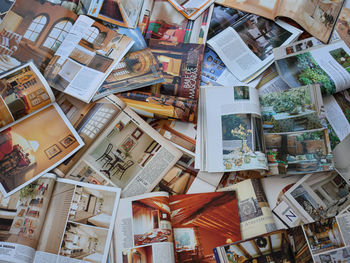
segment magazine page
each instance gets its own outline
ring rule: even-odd
[[[0,122],[0,131],[1,131],[15,124],[24,118],[34,113],[45,106],[55,101],[55,98],[50,87],[42,75],[32,62],[29,62],[12,70],[8,71],[0,76],[0,113],[1,117]]]
[[[344,0],[326,1],[315,1],[293,0],[284,0],[279,2],[277,16],[284,16],[293,19],[309,33],[323,42],[328,43],[332,36],[333,31],[340,12],[344,2]]]
[[[279,7],[279,4],[280,0],[226,0],[215,0],[216,3],[227,7],[236,9],[255,14],[265,17],[271,20],[274,20]]]
[[[213,248],[219,245],[240,240],[241,238],[236,191],[228,191],[226,192],[221,192],[192,194],[169,196],[169,203],[171,214],[171,222],[174,234],[175,254],[176,255],[175,262],[179,263],[189,261],[206,262],[215,263],[215,258],[213,254]]]
[[[150,193],[132,197],[121,199],[119,205],[117,218],[115,224],[114,237],[114,241],[116,245],[115,253],[116,263],[122,263],[144,262],[157,263],[162,263],[164,262],[175,263],[174,249],[173,232],[171,222],[171,211],[169,205],[168,194],[164,192]]]
[[[150,20],[150,18],[153,8],[155,0],[144,0],[143,3],[141,10],[139,19],[138,23],[138,27],[141,32],[144,37],[146,33],[147,32]]]
[[[172,145],[136,114],[128,108],[120,112],[117,117],[111,120],[107,128],[100,134],[68,173],[67,175],[77,177],[79,175],[86,174],[88,170],[98,174],[102,178],[109,184],[122,188],[122,196],[127,197],[151,191],[178,160],[181,156],[181,152]],[[119,101],[115,96],[109,96],[108,100],[113,103]]]
[[[341,142],[350,132],[350,89],[348,89],[337,93],[323,98],[325,112],[327,119],[331,125],[339,139]]]
[[[283,204],[283,196],[295,183],[301,179],[305,175],[292,175],[286,177],[282,175],[277,175],[275,176],[271,176],[261,179],[261,180],[270,208],[272,208],[273,215],[277,229],[281,229],[286,228],[290,226],[290,222],[295,222],[298,218],[293,211],[289,210],[287,205]],[[301,225],[300,219],[295,226]],[[285,219],[281,221],[280,217],[284,217]],[[280,213],[277,213],[276,209],[279,209]]]
[[[204,0],[206,1],[198,0],[168,0],[176,9],[178,11],[188,19],[194,20],[195,19],[209,7],[214,1],[215,0]]]
[[[220,86],[218,85],[227,86],[243,86],[247,84],[238,80],[227,68],[223,62],[215,52],[207,46],[205,48],[203,59],[201,75],[201,86]],[[261,78],[257,78],[248,84],[249,86],[254,87],[259,83],[260,79]]]
[[[106,79],[93,98],[94,101],[107,95],[120,92],[123,92],[143,87],[162,82],[164,82],[164,80],[157,61],[151,51],[148,47],[139,29],[132,29],[115,26],[113,29],[119,33],[128,36],[135,42],[132,47],[123,59],[116,66]]]
[[[294,256],[291,252],[291,246],[289,238],[286,230],[276,230],[278,231],[271,232],[251,238],[233,243],[220,246],[213,249],[216,259],[218,263],[243,262],[285,262],[287,263],[292,262],[296,262]]]
[[[57,179],[51,198],[46,215],[45,221],[36,251],[34,262],[94,262],[102,263],[107,261],[108,254],[117,212],[117,207],[119,200],[120,192],[119,188],[94,185],[63,179]]]
[[[114,24],[125,27],[136,28],[143,2],[143,0],[118,0],[114,1],[108,0],[101,1],[95,0],[90,0],[87,6],[85,6],[88,10],[86,14],[108,22]],[[86,5],[86,1],[80,0],[79,2]]]
[[[321,93],[319,85],[309,85],[280,92],[270,93],[260,96],[260,100],[267,155],[271,174],[299,174],[331,170],[333,169],[331,150],[327,127],[326,117],[324,113]]]
[[[344,212],[350,206],[350,186],[343,177],[336,172],[325,172],[323,173],[305,175],[286,192],[283,197],[283,200],[287,202],[296,215],[298,215],[301,219],[303,223],[308,223],[335,216]]]
[[[9,196],[35,180],[67,159],[80,149],[84,143],[57,104],[55,103],[44,108],[13,126],[5,130],[0,133],[0,190],[5,197]]]
[[[269,65],[273,63],[273,48],[285,45],[291,43],[300,35],[302,31],[282,21],[273,22],[257,15],[248,15],[241,19],[212,38],[206,43],[216,52],[231,72],[241,81],[245,81]],[[232,45],[237,48],[232,49]]]
[[[347,157],[349,153],[350,149],[350,135],[347,135],[343,140],[343,141],[336,146],[333,152],[334,160],[334,166],[335,168],[346,180],[348,183],[350,180],[350,165]]]
[[[7,262],[33,262],[38,242],[45,219],[46,214],[55,182],[56,179],[54,175],[46,174],[46,175],[33,182],[12,195],[6,198],[0,193],[0,218],[1,224],[0,247],[1,247],[0,254],[1,259]]]
[[[350,1],[346,0],[345,0],[336,24],[336,28],[335,26],[336,31],[334,32],[337,32],[342,40],[349,46],[350,46],[350,35],[348,34],[349,26],[350,25],[348,21],[349,21],[350,15]]]
[[[163,42],[176,44],[183,43],[203,44],[206,42],[212,10],[211,6],[195,20],[188,20],[179,12],[176,9],[168,0],[154,0],[152,8],[147,10],[144,19],[143,25],[145,33],[145,40],[153,39],[157,39]]]
[[[259,95],[260,96],[262,96],[269,93],[277,92],[281,92],[289,89],[289,87],[280,76],[277,71],[275,64],[272,64],[262,75],[260,81],[256,87],[258,89]]]
[[[349,88],[350,75],[348,71],[348,61],[350,50],[343,41],[337,41],[328,45],[324,45],[318,46],[283,56],[275,56],[275,63],[279,73],[286,83],[292,88],[315,83],[321,85],[321,90],[323,95],[330,95]]]
[[[276,230],[276,227],[272,212],[270,208],[263,188],[260,179],[248,179],[225,188],[220,189],[217,191],[236,191],[237,195],[238,203],[239,215],[239,219],[241,230],[242,239],[245,239],[253,237],[257,235],[267,233]]]
[[[133,40],[110,29],[90,18],[82,15],[77,20],[71,27],[67,28],[67,36],[55,53],[53,58],[45,70],[45,76],[51,86],[56,89],[88,103],[96,92],[98,88],[132,46]]]
[[[11,9],[3,19],[0,25],[0,39],[2,44],[0,46],[0,52],[2,56],[0,71],[6,71],[27,61],[32,59],[40,71],[43,72],[52,58],[54,53],[67,35],[67,32],[78,17],[75,13],[63,7],[53,4],[48,1],[24,0],[16,0]],[[12,1],[1,1],[1,7],[3,6],[2,2],[10,2]],[[58,33],[60,38],[55,34]]]
[[[196,178],[195,179],[187,192],[187,194],[199,193],[210,192],[214,192],[217,188],[224,174],[225,173],[212,173],[201,171],[199,171]]]
[[[82,171],[76,174],[67,174],[73,166],[81,157],[91,145],[109,125],[112,120],[115,119],[125,106],[123,102],[119,100],[117,107],[114,103],[107,99],[101,99],[95,102],[91,102],[90,104],[82,103],[84,102],[65,94],[63,94],[57,98],[57,102],[68,119],[76,130],[79,135],[83,140],[85,144],[76,154],[54,169],[54,172],[59,176],[69,179],[104,185],[108,183],[100,176],[87,166],[85,172]]]
[[[202,98],[205,104],[205,108],[209,109],[204,117],[207,121],[203,131],[206,131],[207,138],[202,140],[207,144],[206,155],[206,159],[201,161],[206,163],[206,168],[200,170],[211,172],[221,172],[245,170],[267,169],[267,163],[265,155],[265,146],[264,142],[259,101],[258,92],[255,88],[244,86],[237,86],[233,87],[205,87],[200,89],[205,90],[205,96]]]

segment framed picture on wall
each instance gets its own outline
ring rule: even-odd
[[[49,159],[51,159],[57,155],[62,152],[62,151],[57,144],[55,144],[45,150],[44,151],[48,158]]]
[[[72,135],[68,135],[68,136],[61,140],[60,143],[64,148],[67,148],[75,142],[76,140]]]
[[[157,146],[159,144],[155,141],[152,141],[150,145],[149,145],[145,151],[145,153],[152,153]]]
[[[141,129],[137,128],[136,128],[132,134],[131,134],[133,138],[135,138],[137,140],[142,136],[143,132]]]
[[[121,148],[124,150],[129,152],[130,151],[135,147],[136,143],[137,142],[130,137],[127,137],[125,141],[121,144]]]

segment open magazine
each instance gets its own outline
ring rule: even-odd
[[[287,17],[292,19],[300,25],[312,35],[326,43],[330,40],[337,20],[343,4],[344,0],[337,0],[331,1],[325,0],[315,1],[293,0],[274,0],[270,1],[266,0],[261,1],[257,0],[216,0],[216,3],[229,7],[242,10],[247,12],[256,14],[273,20],[277,17]]]
[[[306,224],[293,228],[285,230],[280,230],[261,235],[248,239],[214,248],[215,257],[218,263],[243,262],[276,262],[295,262],[299,263],[304,262],[315,262],[319,263],[328,262],[348,262],[350,259],[350,244],[349,233],[350,213],[346,213],[333,218],[323,219],[313,223]]]
[[[207,44],[215,51],[230,71],[241,81],[249,82],[257,76],[273,63],[273,48],[289,44],[298,38],[302,31],[282,21],[278,21],[274,22],[259,16],[251,14],[235,14],[236,19],[231,22],[228,27],[208,40]]]
[[[93,98],[94,101],[110,94],[128,91],[154,84],[160,83],[165,81],[161,72],[157,61],[151,50],[147,45],[139,29],[138,28],[134,29],[126,28],[115,26],[113,27],[109,24],[114,30],[131,38],[135,42],[129,51],[108,76]]]
[[[46,174],[11,196],[6,198],[0,194],[0,216],[1,226],[0,245],[1,249],[0,256],[2,261],[22,263],[39,262],[89,262],[102,263],[106,262],[115,221],[120,193],[119,188],[94,185],[63,179],[56,179],[53,174]]]
[[[67,35],[51,60],[48,66],[45,70],[45,76],[52,87],[56,89],[79,99],[87,103],[92,99],[99,87],[132,46],[134,41],[128,37],[120,34],[106,27],[87,16],[81,15],[71,27],[67,28]]]
[[[37,68],[30,62],[5,73],[0,76],[0,113],[1,117],[0,134],[0,190],[3,195],[8,196],[12,194],[50,170],[68,158],[80,149],[84,144],[79,136],[62,111],[55,101],[55,98],[48,84]]]
[[[101,0],[103,1],[95,0],[88,0],[90,1],[79,0],[79,14],[82,13],[87,15],[92,16],[110,23],[125,27],[131,28],[135,28],[137,25],[141,9],[143,4],[143,0]]]
[[[228,242],[241,239],[236,195],[234,191],[194,194],[171,196],[163,192],[146,194],[120,200],[114,233],[115,253],[116,262],[120,263],[143,262],[179,262],[194,261],[215,263],[212,247]]]
[[[350,50],[343,40],[337,40],[327,45],[318,45],[314,41],[307,39],[292,44],[287,46],[278,48],[274,50],[275,62],[278,72],[285,82],[291,87],[295,87],[317,83],[321,85],[321,90],[323,95],[330,95],[349,88],[350,77],[349,70]]]
[[[333,170],[332,158],[326,120],[323,112],[322,96],[318,85],[309,85],[281,92],[269,93],[261,96],[259,101],[258,90],[246,86],[226,87],[201,87],[201,112],[200,116],[201,122],[200,136],[201,146],[201,170],[212,172],[265,169],[269,168],[271,174],[298,174]],[[213,158],[213,156],[221,156],[221,158]]]
[[[54,170],[59,176],[75,180],[105,185],[109,184],[122,189],[122,196],[131,196],[151,191],[178,160],[181,156],[181,152],[172,145],[121,101],[113,95],[89,104],[85,104],[74,98],[65,95],[57,100],[64,112],[85,142],[85,146],[75,155]]]
[[[215,0],[204,0],[206,1],[198,0],[168,0],[178,11],[188,19],[192,19],[193,20],[195,19],[207,9],[214,1]]]

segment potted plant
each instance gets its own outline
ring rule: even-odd
[[[271,163],[275,163],[277,161],[276,156],[277,158],[278,150],[276,149],[270,149],[267,153],[267,157],[269,162]]]

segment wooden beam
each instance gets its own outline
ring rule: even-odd
[[[237,247],[245,256],[246,257],[249,259],[253,258],[252,257],[245,249],[241,244],[236,244]]]
[[[255,241],[255,239],[251,240],[251,242],[252,243],[254,247],[257,251],[260,257],[261,255],[262,257],[262,253],[260,249],[257,245]]]

